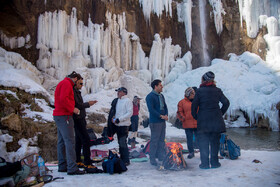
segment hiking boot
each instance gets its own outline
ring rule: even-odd
[[[154,166],[157,166],[158,164],[156,160],[152,159],[151,161],[150,159],[150,164]]]
[[[67,169],[58,169],[58,172],[67,172]]]
[[[131,165],[130,164],[130,162],[129,161],[124,164],[127,166]]]
[[[218,163],[213,165],[211,163],[211,168],[217,168],[221,167],[221,165],[218,161]]]
[[[192,159],[194,157],[194,153],[189,153],[187,157],[188,159]]]
[[[131,144],[132,139],[128,138],[128,143],[127,141],[128,145],[132,145]]]
[[[95,166],[91,165],[85,165],[85,169],[86,173],[97,173],[97,169],[99,169]]]
[[[201,169],[210,169],[209,165],[204,165],[200,164],[199,167]]]
[[[67,175],[81,175],[85,174],[85,171],[82,171],[78,169],[79,170],[77,170],[73,172],[67,172]]]
[[[80,162],[77,163],[78,168],[85,168],[86,166],[84,163]]]

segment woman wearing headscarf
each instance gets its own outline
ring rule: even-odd
[[[229,100],[225,96],[220,88],[217,88],[214,80],[215,76],[214,72],[208,71],[202,77],[202,82],[199,89],[197,91],[191,107],[192,116],[197,120],[197,130],[199,142],[201,164],[198,166],[202,169],[206,169],[210,168],[217,168],[221,166],[218,159],[219,144],[220,134],[226,131],[223,115],[225,114],[229,106]],[[221,108],[219,104],[221,102],[222,106]],[[209,152],[210,154],[210,163],[209,160]]]

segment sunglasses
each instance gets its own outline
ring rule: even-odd
[[[78,83],[81,85],[83,85],[83,83]]]
[[[42,175],[44,176],[39,176],[41,177],[37,178],[38,183],[45,182],[43,183],[48,183],[55,180],[60,179],[64,179],[64,177],[55,177],[54,179],[52,175]]]

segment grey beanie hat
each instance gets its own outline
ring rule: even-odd
[[[190,96],[191,92],[195,91],[194,90],[192,87],[188,87],[185,91],[185,96],[188,97]]]
[[[208,81],[213,81],[215,77],[215,74],[211,71],[206,72],[202,77],[203,77],[203,80]]]

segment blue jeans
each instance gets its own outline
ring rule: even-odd
[[[166,154],[165,149],[165,144],[164,139],[165,141],[166,127],[166,123],[164,122],[160,122],[162,123],[151,123],[149,124],[151,131],[150,149],[150,160],[155,160],[155,158],[158,158],[159,161],[163,161],[163,158],[164,160]]]
[[[213,167],[214,166],[218,165],[219,161],[218,158],[218,154],[220,143],[220,133],[203,133],[199,132],[198,134],[199,142],[200,155],[201,163],[203,166],[204,167],[209,167],[209,152],[210,154],[210,163]],[[210,148],[210,152],[209,150]]]
[[[188,128],[184,130],[186,131],[185,132],[187,140],[187,144],[189,152],[190,153],[194,153],[194,141],[193,136],[195,137],[195,141],[197,141],[197,129],[195,128]]]
[[[78,168],[76,164],[75,144],[74,131],[74,122],[72,116],[54,116],[54,120],[56,124],[57,128],[57,132],[58,138],[57,146],[58,162],[58,166],[59,170],[63,170],[67,169],[68,174],[69,172],[74,172],[79,169]]]

